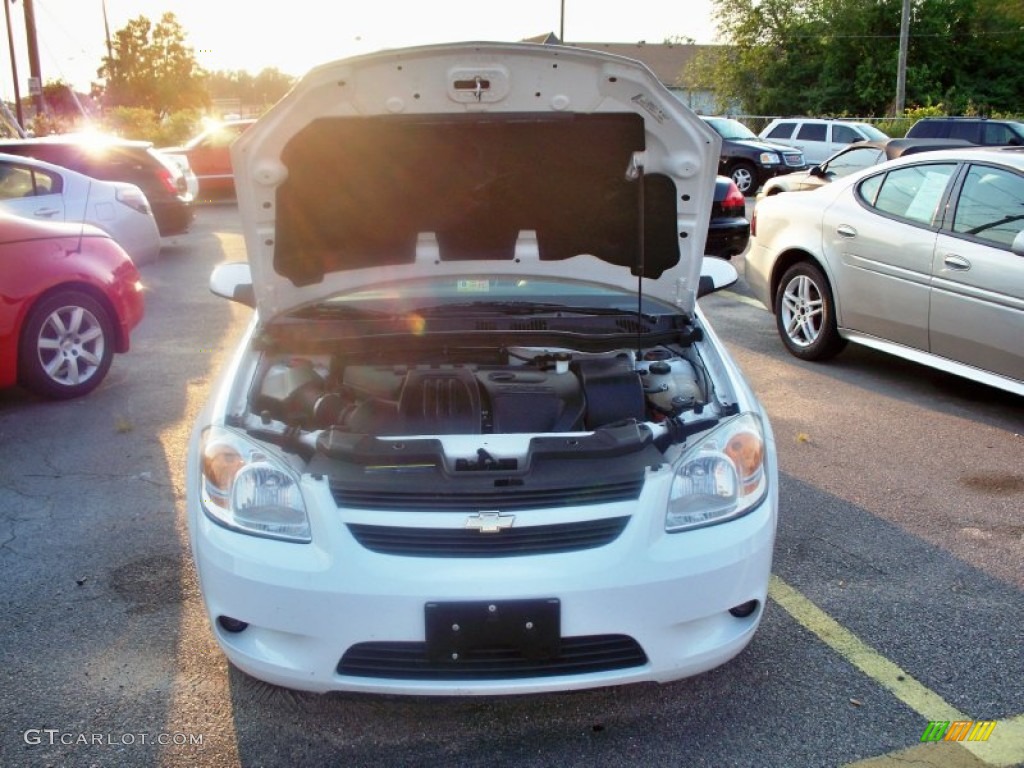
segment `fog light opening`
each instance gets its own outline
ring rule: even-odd
[[[245,630],[249,625],[248,623],[243,621],[222,615],[218,617],[217,622],[222,629],[230,633],[239,633]]]
[[[739,618],[745,618],[756,612],[759,606],[759,600],[752,600],[733,607],[728,612],[733,616]]]

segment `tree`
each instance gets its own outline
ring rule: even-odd
[[[209,74],[206,85],[211,99],[215,101],[237,100],[242,105],[262,111],[266,107],[275,103],[287,93],[296,81],[293,76],[282,73],[275,68],[264,68],[258,75],[254,76],[243,70],[223,71],[219,70]]]
[[[97,74],[106,80],[103,95],[105,104],[110,107],[138,107],[150,109],[160,117],[175,111],[206,106],[210,101],[204,85],[205,74],[196,61],[193,49],[186,44],[186,35],[173,13],[165,13],[155,26],[146,16],[139,16],[114,34],[111,55],[104,57]]]
[[[34,116],[31,123],[31,129],[34,135],[41,136],[69,131],[75,129],[79,122],[88,115],[88,110],[81,102],[79,96],[70,85],[61,79],[46,82],[43,87],[43,100],[46,106],[46,110]]]
[[[753,114],[886,115],[894,101],[902,0],[714,0],[719,34],[732,46],[728,53],[696,64],[710,74],[720,97],[738,99]],[[975,109],[995,112],[1020,110],[1019,95],[1024,89],[1024,72],[1019,66],[1020,29],[1024,20],[1024,6],[999,0],[913,0],[907,75],[907,104],[925,105],[943,102],[954,112]]]

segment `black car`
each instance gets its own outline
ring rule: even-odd
[[[717,176],[714,198],[705,247],[705,255],[729,259],[744,252],[748,244],[750,233],[750,224],[745,214],[746,206],[745,198],[734,181],[728,177]]]
[[[723,117],[703,117],[702,119],[722,137],[719,172],[733,179],[743,195],[753,196],[764,181],[775,176],[805,169],[806,165],[802,151],[789,147],[765,142],[739,121]]]
[[[187,231],[194,216],[192,196],[188,193],[185,176],[174,162],[158,153],[149,142],[85,135],[60,135],[42,138],[0,141],[0,152],[30,157],[56,164],[98,179],[129,182],[139,187],[147,197],[161,236],[175,235]]]
[[[967,117],[936,117],[920,119],[907,131],[906,138],[961,139],[976,145],[997,146],[1024,146],[1024,122],[1013,120]]]

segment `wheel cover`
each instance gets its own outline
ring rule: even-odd
[[[732,178],[741,192],[745,192],[749,190],[753,183],[753,175],[745,168],[738,168],[733,171]]]
[[[819,286],[810,278],[804,275],[799,275],[789,282],[785,287],[779,309],[782,325],[788,339],[797,347],[808,347],[818,339],[822,331],[825,318],[824,309],[824,301]]]
[[[105,336],[101,323],[93,313],[81,306],[71,305],[57,309],[47,316],[40,329],[36,342],[37,355],[43,371],[53,381],[63,386],[76,386],[84,383],[96,375],[102,365],[105,349]]]

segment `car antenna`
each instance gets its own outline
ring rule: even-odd
[[[88,215],[88,206],[91,193],[92,182],[91,179],[88,183],[85,199],[85,202],[80,223],[80,229],[76,248],[69,253],[81,253],[82,249],[82,245],[84,238],[84,228],[86,225],[86,218]]]

